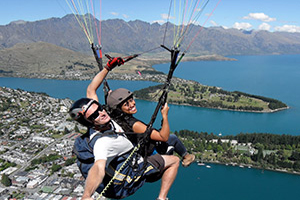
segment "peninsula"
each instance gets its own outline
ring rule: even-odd
[[[223,109],[236,111],[251,112],[274,112],[279,111],[284,109],[288,109],[288,106],[284,103],[278,100],[261,96],[249,94],[237,91],[229,92],[217,87],[211,86],[206,86],[194,81],[189,81],[181,79],[175,78],[172,83],[171,87],[169,89],[168,98],[168,102],[172,104],[185,105],[218,109]],[[157,85],[140,90],[135,92],[135,97],[139,99],[147,100],[152,101],[157,101],[159,96],[162,91],[163,85]]]
[[[11,48],[0,50],[0,76],[48,79],[81,80],[91,80],[99,70],[93,56],[89,56],[47,43],[43,42],[28,44],[18,44]],[[277,100],[265,97],[238,92],[229,92],[213,86],[206,86],[194,81],[173,77],[168,99],[169,103],[218,109],[226,109],[236,111],[259,112],[273,112],[289,108],[286,104]],[[170,62],[169,54],[165,53],[155,54],[147,54],[136,58],[127,63],[123,66],[115,69],[108,75],[108,79],[138,81],[149,81],[163,83],[166,79],[166,74],[155,70],[152,66],[156,64],[166,63]],[[191,61],[214,60],[234,62],[234,59],[218,55],[188,55],[183,58],[182,62]],[[154,86],[156,87],[147,88],[136,92],[136,97],[145,100],[156,101],[155,97],[159,92],[162,86]],[[125,56],[120,54],[111,53],[110,56]],[[104,63],[108,62],[106,58],[102,62]]]

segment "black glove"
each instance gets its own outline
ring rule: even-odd
[[[120,65],[124,64],[124,60],[120,57],[116,57],[114,58],[110,58],[105,67],[108,71],[109,71],[116,67],[116,66],[120,66]]]

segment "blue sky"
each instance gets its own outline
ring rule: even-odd
[[[300,0],[222,0],[217,8],[205,24],[206,27],[213,26],[222,26],[225,28],[235,28],[248,30],[255,29],[274,31],[279,31],[300,32]],[[0,25],[5,25],[18,20],[33,21],[47,19],[53,17],[62,17],[67,14],[72,13],[65,0],[0,0]],[[170,0],[102,0],[101,19],[119,18],[127,21],[139,19],[150,23],[157,22],[163,23],[167,20],[163,17],[168,14],[169,8]],[[202,26],[206,20],[208,15],[216,6],[219,0],[210,0],[198,22]],[[95,4],[96,14],[99,17],[100,6]],[[100,0],[92,0],[97,4],[99,4]]]

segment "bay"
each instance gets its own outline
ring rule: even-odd
[[[216,200],[275,200],[298,199],[300,194],[299,188],[300,180],[300,176],[257,169],[252,169],[229,166],[214,164],[208,164],[212,168],[208,168],[205,166],[198,166],[197,164],[193,164],[187,168],[180,167],[178,173],[177,177],[170,191],[168,196],[170,200],[191,200],[195,199]],[[160,186],[160,182],[154,183],[147,183],[131,197],[127,198],[130,200],[136,200],[140,199],[147,200],[154,200],[158,194]]]
[[[300,125],[299,121],[300,117],[300,55],[270,55],[266,56],[231,56],[238,61],[212,61],[190,62],[181,62],[175,71],[174,76],[190,80],[194,80],[206,85],[217,86],[229,91],[240,91],[248,93],[277,99],[287,104],[290,109],[274,113],[252,113],[223,111],[207,109],[190,109],[184,108],[184,118],[189,119],[190,123],[200,127],[204,131],[217,133],[221,132],[223,135],[232,134],[236,134],[240,132],[259,132],[299,135],[300,133]],[[163,64],[154,66],[155,69],[167,73],[170,64]],[[176,124],[186,128],[177,122],[181,120],[176,120]]]
[[[65,80],[38,79],[18,78],[4,77],[0,77],[0,86],[7,87],[15,89],[20,89],[28,91],[37,92],[42,92],[47,94],[52,97],[57,98],[68,98],[74,100],[81,98],[86,96],[86,89],[90,82],[90,80],[83,81]],[[138,81],[140,82],[132,81],[118,81],[110,80],[109,85],[111,89],[115,89],[120,87],[124,87],[128,88],[132,90],[137,90],[157,84],[152,82],[146,81]],[[103,96],[102,88],[98,90],[99,96]],[[102,99],[99,100],[103,103]]]

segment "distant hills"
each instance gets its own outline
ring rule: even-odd
[[[77,79],[90,79],[98,70],[88,41],[73,15],[67,15],[62,18],[53,18],[32,22],[16,21],[4,26],[0,26],[0,76],[8,76],[36,78]],[[192,60],[225,60],[223,56],[234,55],[252,55],[275,54],[300,54],[300,33],[275,32],[261,31],[243,31],[235,29],[224,29],[220,27],[203,28],[199,35],[189,50],[183,61]],[[161,45],[164,38],[166,24],[161,25],[157,23],[152,24],[138,20],[126,22],[119,19],[102,21],[102,44],[104,53],[108,53],[114,56],[121,55],[128,55],[136,53],[143,53]],[[161,52],[155,51],[142,56],[127,63],[124,67],[114,70],[114,72],[135,74],[137,70],[146,73],[153,73],[152,65],[165,62],[169,62],[170,57],[169,52],[165,51],[160,48]],[[166,32],[165,45],[171,47],[174,25],[168,24],[168,32]],[[184,48],[199,30],[200,26],[194,26],[182,46]]]
[[[50,77],[44,77],[49,75],[56,76],[61,74],[65,76],[65,72],[80,71],[80,75],[90,74],[92,69],[93,72],[98,69],[94,66],[97,66],[94,58],[85,54],[77,52],[51,44],[43,42],[35,42],[37,43],[23,44],[17,44],[13,47],[0,50],[0,75],[5,76],[30,77],[28,78],[52,78]]]
[[[224,29],[220,27],[215,27],[211,28],[203,28],[199,35],[189,50],[189,53],[194,54],[203,55],[216,54],[225,56],[228,55],[250,55],[273,54],[300,54],[300,33],[275,32],[261,31],[246,31],[234,29]],[[62,18],[52,18],[33,22],[17,21],[4,26],[0,26],[0,49],[9,48],[19,43],[25,43],[46,42],[78,52],[86,53],[90,53],[90,46],[82,30],[73,15],[67,15]],[[161,25],[157,23],[152,24],[138,20],[126,22],[120,19],[102,20],[102,41],[103,51],[120,53],[124,54],[139,53],[147,51],[162,44],[166,24]],[[200,26],[194,26],[188,36],[185,40],[187,43],[183,43],[182,47],[189,42],[199,30]],[[165,43],[171,45],[174,25],[169,25]]]

